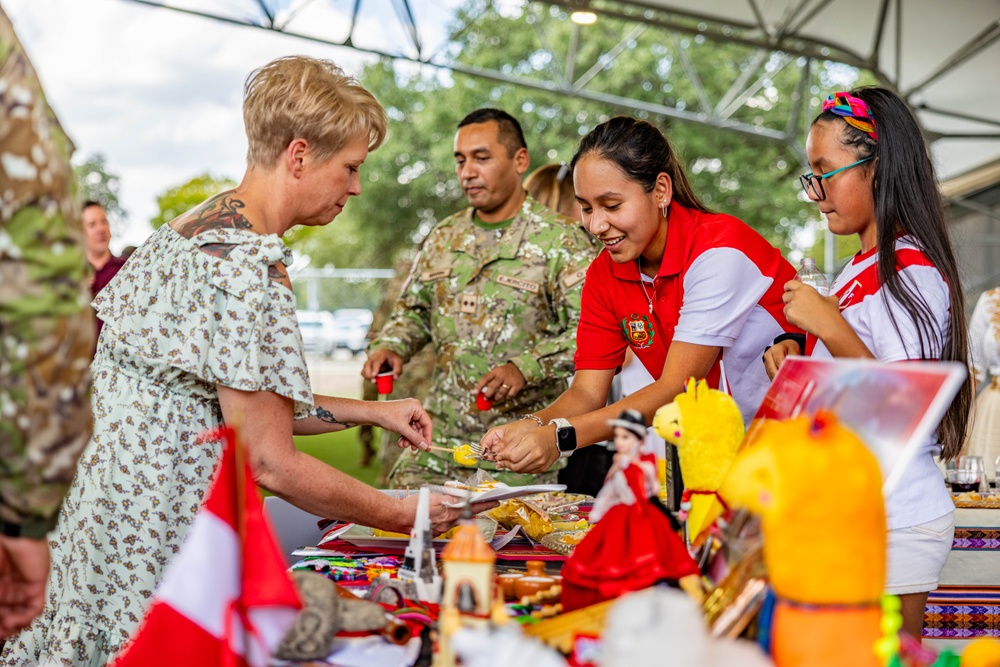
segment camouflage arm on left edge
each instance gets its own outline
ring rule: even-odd
[[[92,433],[89,362],[93,348],[94,326],[85,279],[86,264],[71,190],[70,143],[45,102],[39,82],[4,13],[0,9],[0,117],[5,119],[0,125],[0,182],[5,183],[0,196],[0,523],[18,525],[22,536],[41,537],[55,524],[57,512],[76,470],[76,462]]]

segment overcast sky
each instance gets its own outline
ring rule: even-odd
[[[237,26],[120,0],[0,0],[36,69],[52,106],[77,147],[77,161],[98,152],[106,155],[108,170],[121,178],[121,201],[129,216],[112,248],[141,243],[151,231],[147,221],[156,214],[155,195],[205,172],[238,180],[243,174],[246,145],[240,109],[243,82],[250,71],[276,57],[297,53],[332,59],[356,74],[366,57],[349,49],[329,46],[253,28]],[[418,22],[423,19],[425,34],[443,36],[450,9],[458,0],[427,0],[418,3]],[[309,5],[328,13],[349,8],[352,3],[334,1]],[[327,16],[304,23],[315,25],[348,25]],[[361,24],[361,31],[384,33],[370,24]],[[229,6],[252,6],[254,2],[230,0]],[[367,0],[366,6],[377,9],[378,0]],[[383,23],[396,25],[394,13]]]

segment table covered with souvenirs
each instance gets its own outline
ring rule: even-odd
[[[658,410],[651,426],[677,452],[673,465],[657,459],[645,446],[647,427],[640,413],[625,411],[612,422],[616,461],[596,498],[567,492],[559,487],[506,487],[481,470],[448,484],[392,493],[420,493],[416,524],[410,535],[387,533],[362,526],[329,523],[317,545],[297,550],[292,572],[307,605],[275,655],[282,661],[360,667],[424,665],[486,667],[514,664],[617,667],[639,665],[829,667],[1000,665],[996,585],[1000,583],[998,498],[984,486],[979,494],[957,494],[955,541],[938,589],[927,601],[923,644],[903,633],[900,599],[883,594],[886,560],[884,486],[891,478],[872,443],[880,426],[865,415],[864,382],[877,389],[884,373],[918,373],[916,366],[836,366],[814,368],[786,384],[795,400],[767,399],[745,435],[740,412],[729,395],[692,381],[673,403]],[[427,507],[430,492],[448,495],[456,506],[495,499],[496,507],[465,519],[445,535],[431,535]],[[815,399],[810,392],[828,396],[841,410],[799,409]],[[857,410],[844,409],[843,391],[826,391],[850,381]],[[674,482],[684,490],[678,499],[667,492]]]

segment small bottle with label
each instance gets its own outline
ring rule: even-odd
[[[813,258],[806,257],[802,259],[800,267],[796,275],[796,279],[801,282],[814,288],[820,295],[825,297],[829,295],[830,291],[830,285],[826,277],[818,268]]]

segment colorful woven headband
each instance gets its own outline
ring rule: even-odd
[[[878,137],[874,121],[871,116],[868,106],[863,100],[846,92],[837,92],[830,95],[823,103],[823,112],[829,111],[844,118],[847,123],[869,135],[873,140],[877,141]]]

